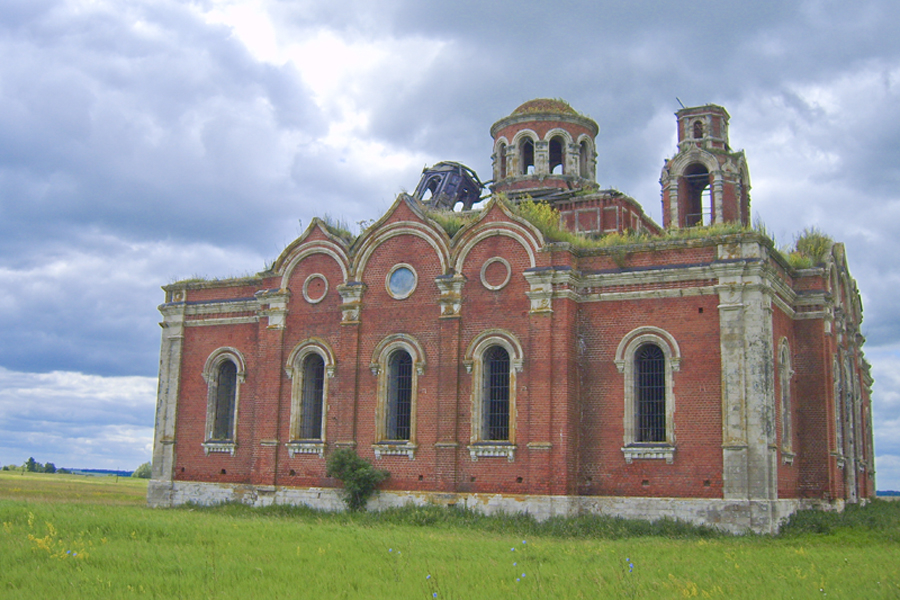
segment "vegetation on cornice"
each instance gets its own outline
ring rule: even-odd
[[[699,240],[746,233],[755,233],[767,240],[771,248],[782,255],[786,263],[795,269],[810,268],[823,263],[833,244],[833,239],[815,227],[805,229],[796,236],[793,246],[779,249],[763,223],[758,220],[752,227],[733,222],[683,228],[672,228],[659,235],[643,232],[628,231],[624,233],[594,234],[578,234],[562,228],[559,212],[547,203],[528,199],[511,207],[514,212],[531,223],[541,231],[547,241],[569,243],[574,249],[601,249],[668,241]],[[499,200],[507,202],[504,197]]]
[[[263,277],[265,273],[251,274],[248,273],[243,275],[223,277],[212,277],[195,274],[188,278],[172,281],[163,288],[165,289],[170,288],[189,287],[222,286],[228,286],[241,285],[256,281]]]
[[[458,231],[478,218],[480,211],[458,212],[448,210],[426,209],[426,215],[433,221],[444,229],[450,238],[454,237]]]
[[[811,227],[805,229],[795,237],[794,245],[779,250],[791,267],[795,269],[811,268],[823,263],[831,249],[834,242],[832,238],[817,228]]]
[[[350,229],[350,226],[345,219],[335,217],[326,212],[320,219],[329,233],[346,241],[348,245],[353,243],[357,236],[352,233]]]

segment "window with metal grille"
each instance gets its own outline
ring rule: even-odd
[[[663,351],[654,344],[645,344],[635,353],[636,419],[636,434],[635,441],[647,443],[660,442],[666,442],[666,406],[665,357]]]
[[[391,355],[388,361],[388,393],[386,407],[386,417],[385,440],[410,440],[411,417],[413,364],[409,353],[404,350],[396,350]]]
[[[237,369],[235,364],[229,360],[225,360],[218,368],[216,381],[215,412],[214,424],[211,439],[225,441],[233,439],[235,401],[237,377]]]
[[[485,351],[483,355],[483,371],[484,375],[483,390],[483,439],[487,441],[505,441],[509,439],[510,405],[510,361],[508,352],[501,346],[493,346]]]
[[[316,440],[321,439],[322,423],[324,379],[325,364],[323,358],[317,354],[311,353],[303,360],[303,375],[301,399],[301,421],[299,431],[300,439],[309,440]]]

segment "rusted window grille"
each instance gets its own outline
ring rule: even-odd
[[[638,351],[635,358],[637,409],[637,442],[666,442],[666,417],[665,396],[666,392],[665,377],[665,358],[661,349],[653,344],[648,344],[641,347]]]
[[[299,434],[301,439],[321,439],[322,412],[323,408],[324,372],[324,361],[322,357],[316,354],[309,354],[303,362],[303,377],[301,403],[301,424]]]
[[[412,360],[409,354],[403,350],[397,350],[390,356],[388,364],[388,394],[386,410],[386,420],[385,436],[387,440],[408,440],[410,436],[412,388]]]
[[[495,346],[488,349],[483,355],[484,377],[484,392],[483,397],[484,419],[484,438],[489,441],[504,441],[509,439],[509,423],[510,411],[509,400],[510,364],[508,352],[500,346]]]
[[[214,425],[212,435],[212,440],[231,440],[233,436],[234,413],[237,375],[236,366],[233,362],[227,360],[219,366],[216,382],[216,397]]]

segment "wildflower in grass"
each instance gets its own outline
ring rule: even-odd
[[[426,577],[427,580],[431,579],[431,575],[429,573]]]

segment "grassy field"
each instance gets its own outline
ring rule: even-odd
[[[595,518],[538,524],[527,518],[492,518],[441,509],[414,509],[381,514],[327,514],[287,507],[255,510],[239,506],[153,510],[143,507],[146,481],[140,480],[0,472],[0,598],[336,598],[409,599],[650,598],[900,598],[900,502],[878,502],[840,515],[800,514],[779,537],[749,536],[737,538],[666,522],[652,526]]]

